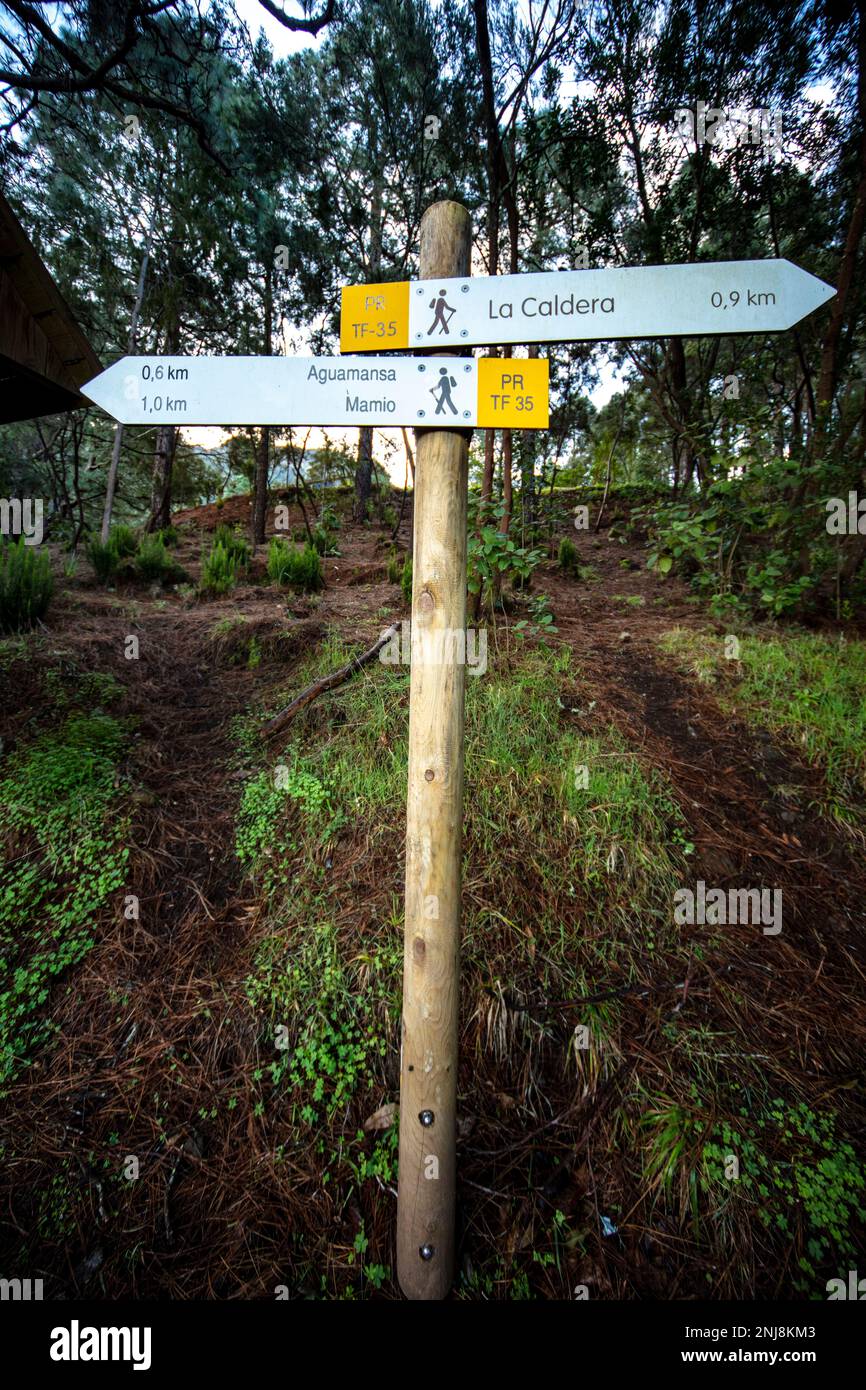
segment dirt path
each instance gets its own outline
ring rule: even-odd
[[[675,626],[708,629],[706,613],[687,602],[685,588],[677,579],[658,582],[646,568],[642,549],[610,540],[602,533],[601,546],[588,552],[601,582],[578,586],[551,571],[538,583],[550,593],[561,638],[572,646],[580,676],[591,687],[601,713],[608,716],[669,776],[689,821],[706,880],[723,886],[773,881],[791,886],[791,926],[807,915],[820,925],[824,949],[835,950],[852,927],[864,925],[864,875],[854,838],[818,816],[807,804],[821,787],[821,774],[768,734],[752,730],[722,709],[711,690],[678,674],[675,663],[659,652],[658,637]],[[849,945],[866,962],[864,933],[852,930]],[[616,595],[643,598],[641,606],[618,605]],[[720,646],[726,632],[716,624]]]
[[[536,586],[550,594],[561,639],[572,647],[582,686],[597,702],[591,717],[573,716],[586,733],[599,721],[615,723],[644,761],[664,771],[685,815],[695,847],[693,877],[720,889],[759,887],[782,890],[783,928],[777,937],[744,926],[727,927],[723,948],[694,971],[707,982],[706,1015],[710,1018],[719,971],[736,980],[741,1022],[780,1072],[796,1073],[802,1086],[818,1095],[857,1080],[866,1033],[857,999],[866,975],[866,880],[861,845],[844,830],[819,816],[808,803],[820,791],[821,774],[798,759],[795,751],[725,712],[709,689],[678,674],[675,663],[658,651],[658,637],[675,625],[707,629],[707,615],[686,601],[685,587],[676,579],[659,583],[647,569],[642,549],[612,540],[602,531],[600,547],[579,547],[601,582],[579,585],[548,569]],[[617,604],[616,594],[642,597],[642,605]]]

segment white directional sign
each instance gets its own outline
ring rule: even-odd
[[[771,259],[447,279],[347,287],[342,292],[341,349],[347,351],[440,347],[766,332],[784,330],[834,297],[835,289],[784,259]]]
[[[508,425],[517,422],[522,429],[548,427],[548,362],[497,359],[388,357],[377,360],[341,358],[130,356],[122,359],[82,388],[83,394],[123,424],[222,425],[293,424],[339,426]]]

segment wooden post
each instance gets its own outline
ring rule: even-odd
[[[402,1033],[397,1244],[397,1271],[401,1289],[409,1299],[443,1299],[451,1289],[454,1265],[460,916],[466,596],[468,433],[438,428],[417,431],[414,507],[413,576],[405,895],[404,979]],[[446,200],[429,207],[421,220],[419,276],[423,279],[470,274],[471,224],[467,210]],[[459,341],[448,346],[451,355],[459,351]]]

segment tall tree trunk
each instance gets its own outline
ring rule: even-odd
[[[493,277],[498,273],[499,257],[499,224],[504,161],[496,109],[489,27],[487,0],[473,0],[477,59],[481,79],[486,138],[486,158],[488,189],[488,274]],[[484,461],[478,512],[478,525],[483,524],[488,518],[492,494],[495,462],[495,430],[486,429]],[[488,355],[497,356],[497,348],[491,348]],[[475,604],[477,619],[480,602],[480,595]]]
[[[363,522],[367,517],[371,488],[373,457],[372,447],[373,439],[373,426],[361,426],[359,430],[358,452],[355,479],[354,520]]]
[[[503,534],[508,534],[513,508],[513,481],[512,472],[513,450],[512,433],[511,429],[502,429],[502,478],[504,510],[498,527]]]
[[[83,418],[79,415],[77,419],[73,417],[71,434],[72,450],[72,476],[74,507],[77,513],[77,520],[75,524],[71,545],[72,551],[76,551],[85,528],[84,500],[82,496],[80,482],[80,453],[84,427]]]
[[[696,473],[700,485],[703,486],[704,475],[701,460],[694,446],[689,422],[690,404],[684,340],[680,337],[673,337],[667,341],[669,367],[670,397],[681,427],[681,432],[676,442],[676,447],[679,459],[678,470],[683,480],[683,490],[687,491]]]
[[[509,273],[515,276],[518,272],[518,244],[519,218],[514,177],[509,172],[503,149],[502,159],[506,177],[503,187],[503,198],[509,235]],[[510,529],[513,512],[512,466],[513,452],[513,438],[511,429],[505,429],[503,433],[503,475],[504,509],[500,524],[500,530],[507,535]],[[512,347],[503,347],[503,356],[509,359],[512,355]],[[516,169],[516,156],[512,148],[512,168]]]
[[[521,493],[523,536],[524,545],[528,536],[534,530],[536,520],[535,471],[536,448],[537,444],[534,430],[524,430],[521,434]],[[528,356],[531,360],[539,357],[539,348],[537,344],[529,345]]]
[[[413,453],[406,428],[401,426],[401,430],[406,457],[406,463],[404,485],[399,514],[391,535],[392,541],[396,540],[403,518],[408,488],[410,468],[414,487],[415,470]],[[411,530],[409,540],[409,551],[412,551],[414,524]],[[414,503],[413,505],[413,520],[414,518]]]
[[[147,528],[148,532],[154,532],[170,525],[171,515],[171,487],[173,466],[176,449],[176,427],[168,425],[160,425],[157,431],[153,474],[152,478],[151,513]]]
[[[177,427],[164,424],[157,429],[153,474],[152,479],[151,512],[146,530],[152,533],[170,525],[171,515],[171,488],[173,468],[177,444]],[[180,336],[180,300],[173,295],[165,334],[164,351],[168,356],[176,354]],[[170,245],[166,274],[169,287],[174,287],[175,277],[171,257],[177,242],[173,235]]]
[[[150,255],[150,251],[158,202],[158,197],[154,202],[154,206],[147,233],[141,261],[127,343],[127,354],[134,354],[139,320],[143,301]],[[101,541],[104,546],[109,536],[124,429],[123,424],[118,423],[115,428],[115,433],[106,489],[106,495],[101,530]]]
[[[377,283],[381,277],[382,247],[382,181],[376,156],[378,141],[375,126],[370,133],[370,150],[373,166],[377,171],[371,196],[370,248],[368,271],[371,283]],[[355,521],[362,522],[367,519],[373,468],[373,427],[363,425],[359,430],[357,461],[355,473],[355,492],[353,513]]]
[[[824,341],[816,395],[817,417],[814,438],[816,456],[820,456],[823,449],[838,378],[838,346],[853,284],[857,257],[866,222],[866,0],[858,0],[858,41],[857,101],[861,131],[858,176],[845,243],[837,280],[837,293],[831,303],[830,316]]]
[[[254,546],[264,544],[267,509],[270,450],[270,427],[263,424],[260,433],[255,466],[253,503],[251,515],[251,538]],[[270,356],[272,347],[273,292],[272,263],[268,258],[265,268],[263,348],[264,356]]]

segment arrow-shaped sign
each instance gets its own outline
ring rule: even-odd
[[[130,356],[121,359],[82,388],[82,393],[122,424],[225,425],[291,424],[333,426],[373,425],[547,428],[548,422],[548,364],[547,360],[389,357],[376,361],[341,358]]]
[[[347,287],[342,290],[341,349],[345,352],[482,345],[769,332],[788,328],[835,296],[835,289],[785,259],[771,259],[447,279]]]

